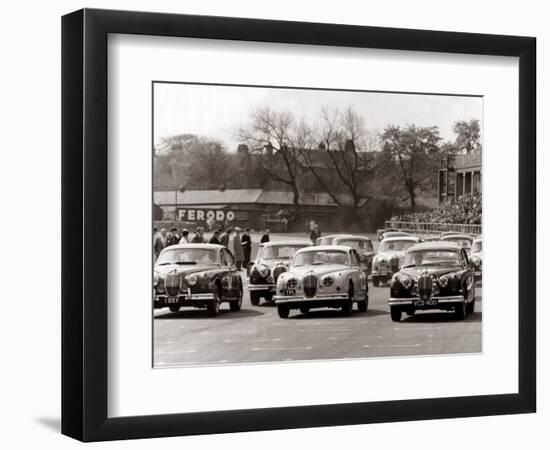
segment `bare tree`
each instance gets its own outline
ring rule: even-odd
[[[248,145],[260,168],[272,180],[289,186],[293,193],[293,205],[295,213],[299,211],[300,206],[300,192],[299,187],[300,165],[298,160],[299,146],[295,139],[295,120],[291,112],[276,112],[267,107],[262,107],[255,110],[251,113],[248,125],[240,129],[237,134],[240,140]]]

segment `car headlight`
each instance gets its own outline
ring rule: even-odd
[[[479,257],[473,256],[470,258],[472,262],[475,266],[479,266],[481,263],[481,261]]]
[[[412,286],[413,282],[411,278],[408,277],[400,279],[400,282],[405,289],[410,289]]]
[[[448,276],[444,275],[443,275],[439,277],[439,285],[443,288],[447,287],[449,283],[449,279]]]
[[[292,289],[297,287],[298,283],[296,278],[290,278],[286,280],[286,284],[287,288]]]
[[[327,287],[329,287],[333,285],[334,284],[334,280],[332,276],[325,276],[322,280],[322,284]]]
[[[258,267],[258,271],[260,275],[264,278],[265,278],[269,275],[270,271],[268,267],[264,265]]]
[[[386,266],[388,262],[386,259],[380,259],[379,262],[380,266]]]
[[[186,280],[188,285],[191,286],[195,286],[198,282],[198,277],[195,275],[191,275],[186,278]]]

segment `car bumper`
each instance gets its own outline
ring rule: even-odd
[[[429,299],[429,301],[435,301],[435,304],[426,304],[427,299],[422,306],[427,307],[433,306],[432,307],[436,308],[440,305],[457,304],[464,303],[465,300],[463,296],[434,296]],[[423,301],[422,299],[416,297],[402,298],[395,298],[391,297],[388,302],[390,306],[413,306],[416,302]]]
[[[393,274],[392,270],[389,267],[388,269],[378,270],[373,270],[371,271],[371,275],[372,277],[387,278],[391,277]]]
[[[176,296],[160,295],[155,295],[154,300],[154,307],[159,308],[173,306],[187,306],[200,305],[210,301],[215,300],[215,295],[212,293],[197,293],[195,294],[181,294]]]
[[[248,284],[248,290],[251,291],[275,291],[275,284]]]
[[[293,296],[275,296],[274,299],[276,304],[287,304],[298,303],[303,304],[325,302],[343,301],[348,299],[349,297],[347,293],[337,294],[331,293],[333,294],[318,294],[312,297],[300,296],[299,295]]]

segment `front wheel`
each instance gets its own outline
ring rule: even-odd
[[[402,312],[401,308],[395,306],[391,306],[390,309],[391,318],[393,322],[400,322],[402,314]]]
[[[372,282],[374,287],[378,287],[380,282],[380,279],[377,277],[372,277]]]
[[[283,304],[279,304],[278,306],[277,304],[277,309],[279,317],[285,319],[289,317],[289,311],[290,313],[288,306]]]
[[[221,297],[221,288],[218,284],[214,290],[214,299],[210,301],[207,305],[207,313],[209,317],[215,317],[218,315],[220,307]]]
[[[457,320],[464,320],[464,319],[466,315],[466,301],[455,306],[454,309],[455,316]]]
[[[254,306],[258,306],[260,301],[260,297],[258,292],[251,291],[250,294],[250,300],[252,305]]]
[[[240,290],[238,299],[230,302],[230,310],[234,312],[241,310],[242,304],[243,293],[241,288]]]
[[[365,299],[361,301],[357,302],[357,305],[358,311],[362,312],[366,312],[368,309],[368,301],[369,303],[368,294],[368,290],[365,294]]]

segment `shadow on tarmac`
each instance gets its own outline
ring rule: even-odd
[[[239,311],[234,312],[227,309],[220,309],[219,313],[217,317],[209,317],[206,309],[199,309],[195,308],[193,309],[181,309],[179,312],[163,314],[155,317],[155,320],[178,319],[212,319],[223,318],[240,319],[263,315],[263,312],[249,309],[242,309]]]

